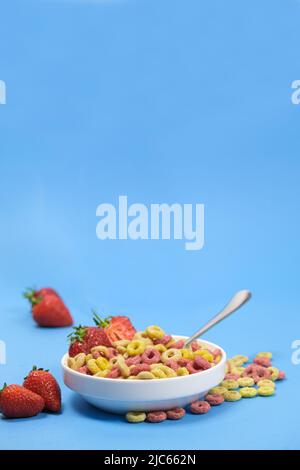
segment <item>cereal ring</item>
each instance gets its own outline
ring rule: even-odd
[[[238,380],[240,376],[237,374],[231,373],[229,373],[225,375],[225,380],[233,380],[237,381]]]
[[[137,364],[139,365],[134,365],[130,367],[130,375],[136,376],[137,375],[141,372],[144,371],[150,371],[150,365],[148,364]]]
[[[156,339],[160,339],[164,337],[165,335],[164,331],[159,327],[155,325],[150,325],[152,326],[148,326],[145,331],[148,337],[155,340]]]
[[[109,360],[104,357],[101,356],[96,359],[96,363],[100,370],[104,370],[109,369],[112,367],[109,361]]]
[[[109,372],[107,376],[107,377],[112,379],[119,378],[121,376],[121,372],[118,366],[116,365],[114,366],[113,366],[111,370]]]
[[[194,355],[192,350],[188,349],[181,349],[181,354],[183,359],[192,360],[194,359]]]
[[[214,358],[213,354],[211,354],[208,350],[204,349],[201,349],[194,352],[194,357],[196,360],[196,357],[202,357],[204,359],[209,362],[213,362]]]
[[[180,367],[176,370],[177,376],[182,376],[189,375],[189,372],[187,368],[183,367]]]
[[[232,369],[232,373],[233,373],[239,376],[240,377],[243,373],[245,369],[245,367],[241,366],[237,367],[233,367]]]
[[[75,363],[75,368],[76,370],[85,365],[86,361],[86,357],[85,353],[79,353],[74,357]]]
[[[172,345],[172,348],[177,349],[182,349],[184,346],[185,340],[181,339],[183,340],[179,340],[175,341]]]
[[[143,372],[139,372],[136,376],[137,379],[145,380],[154,379],[155,377],[152,372],[146,371],[141,371]]]
[[[101,356],[108,358],[108,348],[106,346],[98,345],[100,346],[96,346],[90,349],[92,354],[98,352],[96,353],[100,353]]]
[[[192,363],[192,361],[187,359],[182,359],[184,358],[178,360],[178,362],[179,366],[184,367],[185,367],[190,363]]]
[[[76,361],[75,361],[74,357],[68,357],[68,359],[67,363],[68,367],[75,370],[76,365]]]
[[[271,387],[275,388],[275,384],[272,380],[268,379],[261,379],[263,380],[259,380],[257,384],[260,387],[265,387],[263,386]]]
[[[99,368],[97,364],[95,359],[90,359],[87,363],[88,370],[94,375],[94,374],[98,373],[100,369]]]
[[[122,354],[126,352],[126,349],[128,345],[130,342],[129,340],[120,340],[113,343],[113,347],[120,353]]]
[[[212,406],[217,406],[223,403],[224,401],[224,397],[220,394],[207,394],[205,397],[205,401],[206,401]]]
[[[224,397],[226,401],[232,402],[237,401],[241,399],[241,394],[237,391],[232,390],[228,390],[224,393]]]
[[[87,367],[86,365],[81,367],[76,371],[81,373],[87,375],[88,375],[88,371],[89,372]]]
[[[160,362],[160,352],[153,348],[147,348],[143,353],[141,357],[142,361],[147,364],[152,364]]]
[[[277,380],[283,380],[287,377],[286,376],[284,371],[279,371],[279,376],[278,374]]]
[[[259,387],[257,391],[260,396],[268,397],[269,396],[273,395],[275,392],[275,388],[270,386],[262,386],[264,387]]]
[[[126,415],[126,420],[131,423],[138,423],[142,422],[146,420],[146,413],[142,412],[128,412]]]
[[[143,354],[145,350],[146,346],[146,345],[143,341],[139,340],[133,340],[127,345],[126,350],[129,356],[133,356]]]
[[[164,373],[166,378],[176,377],[177,375],[175,371],[169,367],[164,364],[159,363],[157,364],[151,364],[150,367],[152,372],[155,370],[159,369],[160,370]]]
[[[193,364],[194,369],[196,369],[196,371],[205,370],[206,370],[212,367],[211,366],[210,362],[203,357],[199,356],[196,356],[192,364]]]
[[[167,344],[172,340],[172,336],[170,335],[164,335],[164,336],[158,339],[156,339],[153,341],[154,345],[165,345]]]
[[[201,347],[201,346],[199,342],[197,341],[193,341],[190,345],[192,352],[194,352],[202,348]]]
[[[254,384],[254,379],[251,377],[239,377],[237,381],[239,386],[242,387],[252,387]]]
[[[261,366],[255,364],[251,364],[245,368],[245,370],[242,375],[244,377],[249,376],[253,378],[256,383],[260,380],[260,379],[265,378],[267,379],[271,377],[272,372],[271,372],[270,368],[265,368]]]
[[[167,419],[167,413],[163,411],[152,411],[148,413],[147,414],[146,420],[151,423],[158,423],[163,421]]]
[[[142,360],[142,359],[141,355],[137,355],[135,356],[131,356],[125,360],[126,365],[130,366],[140,364]]]
[[[266,357],[270,359],[272,359],[273,356],[271,352],[261,352],[257,353],[256,357]]]
[[[270,378],[274,381],[278,379],[279,373],[279,369],[275,367],[268,367],[267,370],[269,370],[271,374]]]
[[[172,337],[171,340],[166,344],[165,345],[165,346],[168,350],[175,342],[175,341]]]
[[[235,380],[224,380],[221,382],[221,386],[224,387],[228,390],[233,390],[239,388],[239,385],[237,381]]]
[[[151,373],[153,374],[155,378],[159,379],[163,379],[167,378],[167,376],[165,372],[164,372],[159,368],[153,368],[152,370],[151,368]]]
[[[167,416],[168,419],[173,420],[178,420],[184,417],[185,413],[185,412],[184,408],[175,408],[171,410],[169,410],[166,412]]]
[[[119,354],[116,358],[116,365],[119,367],[122,377],[126,378],[127,377],[130,375],[130,370],[125,361],[124,357],[120,355]]]
[[[220,349],[218,348],[214,349],[213,351],[211,351],[215,359],[220,356],[222,356],[222,353]]]
[[[190,411],[195,414],[206,414],[211,408],[210,404],[208,402],[204,401],[194,401],[190,406]]]
[[[251,398],[256,396],[257,394],[257,390],[253,387],[243,387],[241,388],[240,388],[239,392],[243,398]]]
[[[95,374],[93,375],[96,377],[106,378],[107,377],[109,373],[109,369],[105,369],[107,370],[100,370]]]
[[[162,344],[157,344],[152,347],[161,353],[165,352],[168,349]]]
[[[230,359],[230,363],[231,362],[236,366],[241,366],[249,361],[249,358],[247,356],[241,355],[236,355]]]
[[[163,362],[167,362],[170,359],[177,361],[182,358],[181,351],[178,349],[174,349],[172,348],[167,350],[161,355],[161,359]]]
[[[219,394],[223,396],[227,392],[227,388],[226,388],[222,386],[216,386],[218,387],[214,387],[210,390],[209,390],[208,394],[211,395],[219,395]]]
[[[263,367],[271,367],[271,362],[269,358],[267,357],[255,357],[253,361],[254,363]]]

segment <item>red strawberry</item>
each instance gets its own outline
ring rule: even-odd
[[[49,293],[50,288],[45,288],[38,291],[28,291],[23,295],[31,302],[32,308],[32,315],[37,324],[41,326],[52,327],[63,327],[72,325],[73,321],[72,316],[62,300],[55,291],[51,290]]]
[[[61,407],[61,391],[59,385],[56,380],[53,376],[48,370],[38,369],[34,366],[32,370],[24,380],[23,386],[27,389],[39,395],[44,399],[45,403],[45,409],[52,412],[56,412],[60,411]]]
[[[45,402],[43,398],[37,394],[19,385],[12,384],[6,387],[6,383],[0,393],[0,407],[2,414],[8,418],[22,418],[34,416],[41,412],[44,408]]]
[[[120,340],[131,340],[133,337],[136,331],[131,322],[129,318],[125,316],[115,316],[111,318],[109,325],[106,330],[107,335],[112,342]]]
[[[83,327],[80,325],[77,327],[73,327],[74,332],[70,333],[68,337],[70,341],[69,352],[69,356],[74,358],[77,354],[82,353],[88,353],[86,341],[85,343],[84,339],[87,329],[87,327]]]

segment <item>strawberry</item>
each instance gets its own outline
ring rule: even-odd
[[[44,399],[45,403],[45,410],[53,412],[58,412],[61,408],[61,391],[59,385],[56,380],[51,373],[47,370],[41,369],[34,366],[32,370],[24,380],[23,387],[39,395]]]
[[[124,316],[115,316],[111,318],[109,325],[106,330],[107,335],[112,342],[120,340],[131,340],[133,337],[136,331],[131,322],[129,318]]]
[[[32,314],[34,319],[38,325],[49,327],[63,327],[72,325],[73,321],[72,316],[62,300],[54,290],[50,288],[44,288],[37,291],[28,290],[23,296],[31,302]]]
[[[0,392],[0,407],[2,414],[8,418],[24,418],[34,416],[41,412],[44,408],[45,402],[43,398],[37,394],[19,385],[14,384],[7,386],[5,383],[3,388]]]
[[[74,358],[77,354],[82,353],[88,353],[86,341],[85,343],[84,338],[86,333],[87,327],[83,327],[80,325],[77,327],[73,327],[73,332],[68,335],[69,340],[70,340],[69,352],[69,356]]]

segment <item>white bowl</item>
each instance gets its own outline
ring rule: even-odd
[[[89,403],[103,410],[113,413],[123,414],[129,411],[139,411],[164,410],[171,409],[177,407],[183,407],[196,400],[202,397],[213,387],[218,385],[223,379],[225,375],[226,355],[225,351],[217,345],[207,341],[201,340],[200,343],[208,349],[212,349],[219,348],[222,353],[222,357],[219,363],[211,368],[202,372],[190,375],[164,379],[137,380],[110,379],[91,376],[80,373],[69,368],[67,364],[68,354],[64,355],[61,361],[64,378],[64,382],[69,388],[78,393]],[[176,339],[187,338],[182,336],[172,336]]]

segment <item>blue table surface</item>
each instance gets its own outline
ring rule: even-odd
[[[299,47],[300,1],[240,1],[126,0],[122,1],[8,0],[1,2],[0,57],[0,80],[6,81],[7,105],[0,105],[0,319],[0,340],[6,344],[7,364],[0,364],[0,382],[20,383],[33,364],[50,369],[62,384],[63,410],[60,415],[41,414],[32,419],[10,420],[0,418],[0,449],[299,449],[299,405],[300,367],[292,363],[292,342],[300,337],[299,296],[299,139],[300,107],[291,103],[291,82],[300,78]],[[139,330],[150,324],[159,324],[167,331],[188,336],[215,313],[236,290],[249,287],[254,297],[245,308],[209,332],[206,338],[223,346],[229,355],[246,354],[253,358],[257,351],[270,350],[274,355],[274,364],[286,371],[287,380],[278,384],[276,396],[223,404],[202,417],[188,414],[181,422],[129,425],[123,417],[106,414],[90,406],[63,385],[59,361],[66,349],[66,337],[70,329],[40,329],[33,323],[22,290],[30,285],[57,287],[79,324],[89,323],[91,307],[101,314],[128,314]],[[205,245],[201,251],[188,252],[182,240],[100,241],[95,234],[97,205],[103,202],[115,203],[121,194],[128,195],[129,203],[205,203]]]

